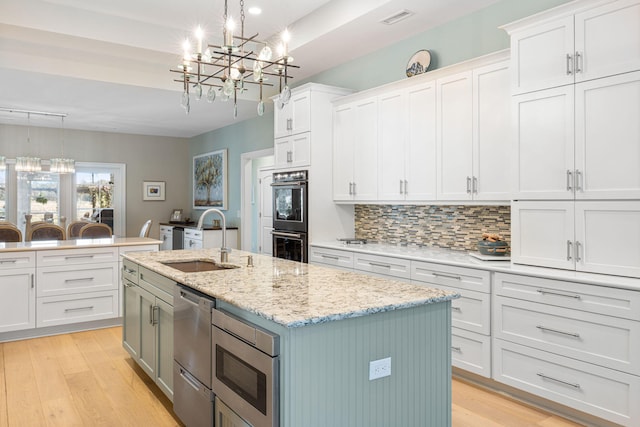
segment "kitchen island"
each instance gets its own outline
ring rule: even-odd
[[[307,426],[444,426],[451,425],[450,301],[457,297],[457,293],[385,279],[237,251],[229,254],[229,264],[238,268],[196,273],[185,273],[162,263],[173,261],[204,259],[217,261],[221,255],[219,249],[192,251],[168,251],[126,254],[125,258],[145,270],[184,285],[216,299],[216,307],[278,335],[280,343],[279,371],[279,425],[288,427]],[[390,358],[390,375],[370,380],[370,362]],[[247,265],[251,255],[252,266]]]

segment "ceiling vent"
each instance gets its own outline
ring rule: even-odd
[[[380,22],[387,25],[392,25],[397,23],[415,14],[415,13],[409,10],[404,9],[391,15],[386,18],[378,22]]]

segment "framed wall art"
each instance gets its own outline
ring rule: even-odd
[[[227,209],[227,150],[223,149],[193,157],[193,209],[204,209],[213,207],[225,210]]]
[[[143,200],[148,201],[165,201],[165,182],[161,181],[143,181]]]

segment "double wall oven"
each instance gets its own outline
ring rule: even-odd
[[[274,173],[272,186],[273,194],[273,256],[306,263],[308,259],[307,255],[308,211],[308,170]]]

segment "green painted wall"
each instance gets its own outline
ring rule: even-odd
[[[570,0],[502,0],[491,6],[364,56],[356,58],[349,62],[317,74],[297,83],[313,82],[354,89],[359,91],[406,78],[404,73],[407,61],[414,52],[421,49],[430,49],[433,57],[431,69],[439,68],[510,47],[508,35],[497,27],[567,2]],[[263,116],[237,123],[190,139],[190,152],[192,156],[228,147],[229,181],[228,222],[237,226],[239,222],[237,215],[241,205],[240,182],[241,171],[240,158],[242,153],[264,149],[273,147],[273,112]],[[200,213],[192,211],[192,217],[197,218]]]

